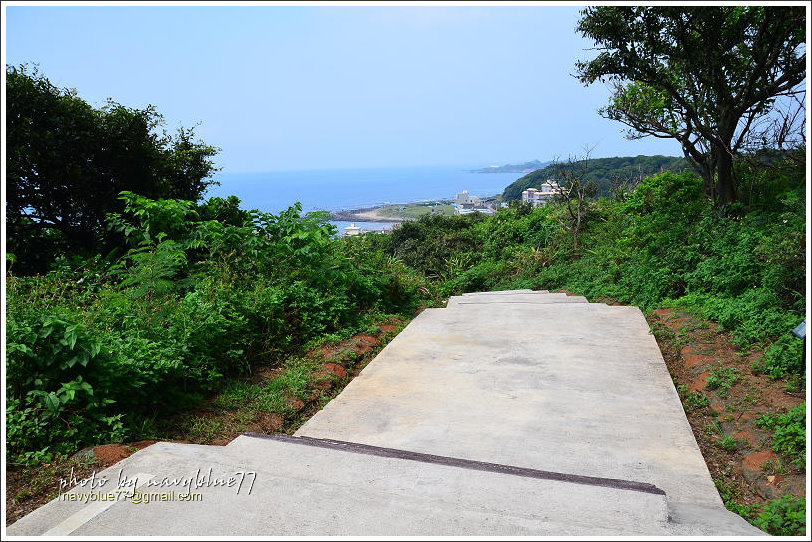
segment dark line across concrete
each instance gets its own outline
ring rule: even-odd
[[[408,460],[474,470],[532,478],[558,481],[586,485],[598,486],[622,490],[628,490],[660,495],[665,495],[664,491],[652,484],[626,480],[569,474],[463,459],[381,447],[335,440],[306,437],[297,437],[284,434],[265,434],[246,432],[245,436],[259,438],[361,454]]]

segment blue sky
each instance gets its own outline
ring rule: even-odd
[[[196,125],[199,138],[222,149],[216,161],[227,172],[425,165],[484,165],[568,157],[594,145],[593,157],[646,154],[681,155],[678,144],[670,140],[625,140],[622,125],[599,117],[596,110],[607,102],[609,89],[599,84],[586,88],[571,76],[576,59],[592,58],[591,43],[575,33],[578,6],[397,7],[393,6],[251,6],[245,7],[165,6],[6,6],[6,64],[38,63],[42,73],[58,86],[74,88],[89,103],[100,107],[108,97],[133,108],[153,104],[166,119],[168,128]]]

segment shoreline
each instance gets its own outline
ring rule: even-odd
[[[453,205],[454,198],[445,198],[436,200],[428,200],[404,203],[390,203],[361,208],[340,210],[330,212],[330,219],[335,221],[397,223],[416,219],[416,216],[400,216],[388,214],[382,214],[382,210],[395,208],[419,206],[417,207],[436,205]],[[482,199],[491,199],[500,196],[496,195],[483,197]]]
[[[385,206],[372,207],[337,211],[331,212],[331,220],[337,221],[362,222],[399,223],[410,219],[402,217],[394,217],[382,216],[380,212]]]

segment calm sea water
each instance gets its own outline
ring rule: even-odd
[[[391,203],[403,203],[454,198],[457,193],[466,190],[473,196],[488,196],[501,193],[507,185],[523,175],[518,173],[471,173],[462,167],[431,167],[325,170],[249,173],[220,173],[215,177],[222,185],[211,189],[206,196],[221,196],[236,195],[242,200],[244,208],[276,213],[299,201],[304,211],[321,210],[335,211],[371,207]]]
[[[210,189],[206,195],[224,197],[234,194],[241,199],[243,208],[277,213],[300,201],[304,211],[323,210],[334,211],[364,208],[393,203],[406,203],[454,198],[457,193],[466,190],[473,196],[489,196],[502,193],[503,189],[523,174],[517,173],[472,173],[468,170],[483,166],[435,166],[396,168],[352,169],[247,173],[220,173],[215,177],[222,185]],[[392,227],[387,223],[363,223],[355,223],[365,231]],[[341,232],[350,223],[334,222]]]

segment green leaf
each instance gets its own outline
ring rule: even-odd
[[[80,383],[81,389],[82,389],[90,395],[93,395],[93,389],[91,385],[88,383],[83,381]]]
[[[60,409],[60,401],[55,393],[48,393],[44,398],[45,406],[47,410],[54,414],[58,413]]]

